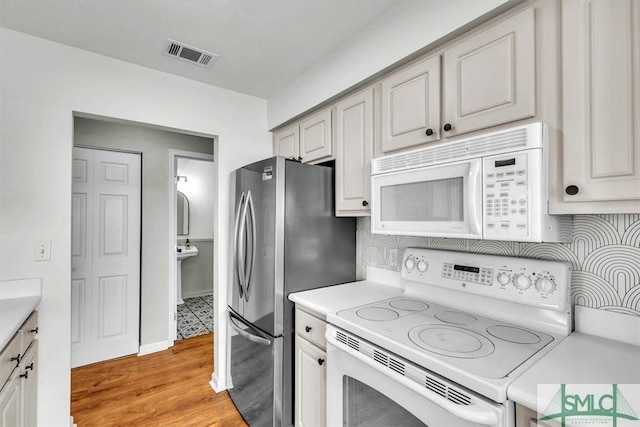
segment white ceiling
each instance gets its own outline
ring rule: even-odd
[[[136,0],[0,0],[0,26],[133,63],[221,87],[265,98],[271,96],[397,4],[398,0]],[[166,37],[220,55],[211,69],[187,63],[162,55]]]

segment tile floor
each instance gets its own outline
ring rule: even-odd
[[[193,337],[213,332],[213,295],[209,295],[201,297],[186,298],[184,304],[178,305],[177,316],[177,339],[179,340]]]

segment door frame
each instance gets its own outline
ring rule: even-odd
[[[210,161],[213,163],[215,180],[218,176],[217,163],[215,160],[215,156],[217,149],[217,139],[212,137],[214,146],[214,154],[206,154],[202,153],[171,149],[169,151],[169,169],[170,173],[168,178],[170,183],[169,187],[170,191],[169,198],[169,219],[171,217],[169,231],[169,241],[176,243],[177,239],[176,208],[177,186],[175,179],[177,175],[176,162],[178,158],[184,158],[197,160]],[[173,346],[177,337],[176,319],[177,305],[177,245],[173,244],[175,250],[169,251],[169,274],[168,307],[169,318],[168,327],[168,340],[169,348]],[[213,192],[214,202],[215,206],[218,206],[217,193],[217,182],[209,183]],[[214,209],[214,223],[212,227],[214,231],[214,243],[216,238],[216,209]],[[212,268],[216,269],[215,256],[215,250],[212,262]],[[212,291],[215,292],[214,283],[211,283]]]

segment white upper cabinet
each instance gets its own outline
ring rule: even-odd
[[[294,126],[291,126],[273,133],[274,149],[274,155],[289,158],[299,159],[299,131],[298,124]]]
[[[332,130],[331,109],[327,109],[315,114],[300,122],[300,156],[303,162],[307,163],[322,159],[331,157],[333,149],[332,144]]]
[[[449,137],[534,116],[536,112],[535,83],[535,24],[533,8],[529,8],[474,35],[465,39],[444,51],[443,72],[444,98],[443,137]]]
[[[304,163],[317,163],[332,160],[334,149],[333,145],[332,112],[331,107],[311,115],[293,125],[284,128],[273,133],[274,155],[281,156],[298,160]]]
[[[433,141],[440,139],[440,56],[438,55],[415,64],[383,79],[381,85],[382,89],[381,116],[381,151],[385,153]]]
[[[562,183],[563,209],[568,213],[625,213],[640,212],[640,3],[634,0],[587,0],[562,2],[562,64],[563,124]]]
[[[373,117],[374,89],[371,87],[337,103],[336,112],[336,206],[336,216],[363,216],[370,215],[370,205],[371,161],[373,154]]]

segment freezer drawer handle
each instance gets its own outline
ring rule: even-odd
[[[235,331],[240,335],[245,338],[255,343],[268,346],[272,343],[268,340],[259,336],[251,334],[244,330],[239,327],[236,323],[236,321],[231,312],[229,316],[230,320],[230,324]]]

